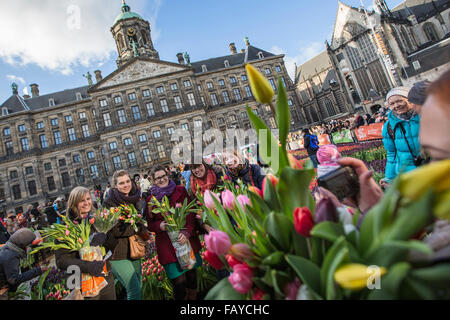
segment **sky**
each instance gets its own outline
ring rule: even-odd
[[[325,40],[330,42],[338,5],[338,0],[196,0],[192,1],[172,0],[125,0],[132,10],[150,22],[152,39],[155,48],[159,53],[160,59],[177,63],[176,53],[188,52],[192,62],[231,54],[228,45],[234,41],[238,50],[245,48],[244,37],[248,36],[251,45],[276,54],[285,54],[285,64],[292,78],[295,63],[299,65],[325,50]],[[94,70],[100,69],[104,78],[116,69],[117,50],[110,30],[116,17],[120,14],[121,0],[15,0],[0,2],[0,105],[12,95],[11,83],[15,82],[19,87],[19,94],[31,94],[29,84],[38,83],[41,95],[87,85],[87,79],[82,76],[89,71],[95,80]],[[361,5],[361,0],[341,0],[346,4],[356,7]],[[387,0],[390,9],[399,4],[402,0]],[[373,0],[363,0],[365,6],[370,9]]]

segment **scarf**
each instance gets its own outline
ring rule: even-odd
[[[7,248],[8,248],[16,252],[20,255],[20,258],[24,258],[26,255],[26,254],[25,250],[21,248],[15,244],[10,241],[7,241],[4,247]]]
[[[173,193],[176,187],[176,185],[174,181],[173,180],[169,180],[169,184],[166,187],[160,188],[154,185],[150,187],[150,191],[152,196],[156,197],[156,198],[160,203],[164,196],[170,197]]]
[[[199,186],[200,193],[203,195],[206,190],[213,190],[215,187],[217,183],[217,177],[215,173],[212,168],[207,168],[206,171],[205,177],[201,178],[199,178],[195,177],[195,175],[191,173],[191,189],[195,195],[197,191],[197,186]]]
[[[398,114],[394,113],[394,115],[398,118],[402,120],[408,121],[413,118],[416,114],[416,111],[413,109],[412,109],[407,112],[402,114]]]
[[[232,169],[228,169],[230,173],[234,180],[240,177],[242,171],[243,171],[249,167],[249,162],[246,158],[244,162],[244,163],[238,165],[236,168]],[[248,172],[244,172],[244,174],[242,175],[244,175]]]
[[[133,184],[133,186],[128,196],[118,191],[118,189],[114,188],[110,188],[108,191],[107,195],[110,200],[116,205],[118,206],[122,204],[132,204],[136,207],[136,203],[140,200],[141,194],[141,193]]]

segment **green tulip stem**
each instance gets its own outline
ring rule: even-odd
[[[311,245],[310,238],[306,238],[306,241],[309,255],[310,259],[312,256],[312,250]]]

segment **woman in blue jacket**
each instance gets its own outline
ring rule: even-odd
[[[388,92],[386,99],[391,111],[388,115],[388,121],[384,124],[382,132],[384,146],[387,152],[387,162],[385,172],[385,178],[381,181],[381,185],[385,186],[391,183],[394,178],[403,170],[406,172],[416,168],[420,161],[420,153],[419,132],[420,120],[419,116],[412,107],[407,98],[410,89],[406,87],[397,87]]]

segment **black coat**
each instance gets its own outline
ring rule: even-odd
[[[261,168],[257,165],[248,163],[248,160],[246,160],[246,164],[247,164],[246,168],[245,168],[239,172],[238,176],[236,176],[232,175],[231,171],[227,168],[226,174],[230,177],[231,177],[233,182],[237,185],[237,180],[240,179],[243,181],[244,185],[253,186],[258,187],[256,188],[262,189],[262,187],[263,181],[265,177],[261,172]]]
[[[130,257],[129,242],[128,238],[141,232],[145,232],[146,228],[143,224],[138,224],[139,229],[137,233],[134,229],[130,224],[119,221],[107,234],[107,239],[104,245],[110,247],[113,254],[110,260],[132,260]],[[113,200],[110,195],[110,192],[108,192],[105,197],[102,206],[106,208],[118,207],[122,203],[118,203]]]
[[[6,227],[0,222],[0,244],[3,244],[7,242],[10,236],[8,232],[7,231]]]
[[[57,222],[58,215],[53,206],[48,206],[50,207],[45,208],[45,213],[47,216],[48,224],[53,224]]]
[[[8,286],[9,291],[16,291],[18,286],[22,283],[30,280],[42,274],[41,269],[39,268],[35,268],[23,273],[20,273],[20,261],[22,257],[21,254],[5,246],[0,249],[0,288]]]

